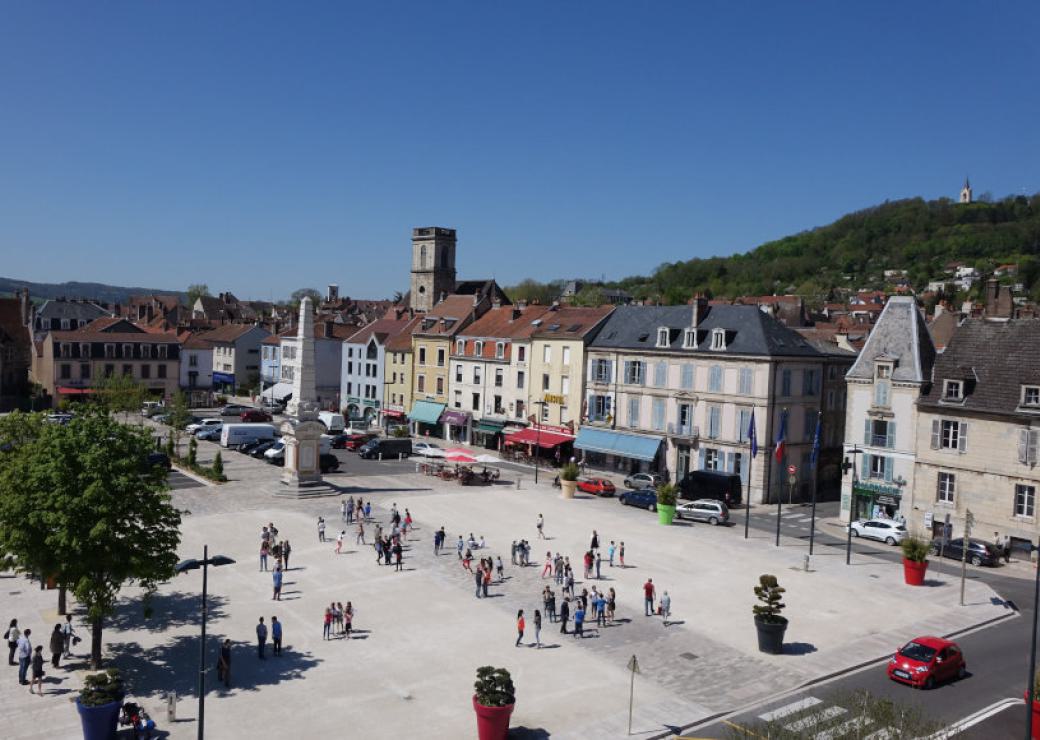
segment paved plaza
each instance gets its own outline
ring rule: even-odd
[[[490,664],[511,670],[518,699],[512,722],[518,737],[625,737],[628,723],[629,657],[637,655],[642,671],[635,681],[634,733],[648,738],[882,656],[914,633],[946,634],[1005,615],[1006,610],[987,585],[969,580],[965,607],[958,606],[959,588],[949,578],[922,589],[904,586],[900,567],[860,556],[850,568],[839,551],[822,553],[803,571],[804,545],[785,538],[780,549],[761,531],[745,542],[739,527],[660,526],[653,515],[606,498],[561,499],[557,491],[524,475],[522,486],[464,487],[415,473],[411,463],[386,463],[385,473],[352,474],[353,462],[328,479],[349,494],[373,500],[373,518],[386,524],[391,503],[411,511],[417,530],[408,539],[403,572],[375,564],[374,549],[357,545],[350,526],[342,554],[334,554],[340,499],[285,500],[267,493],[280,471],[232,452],[224,455],[230,484],[181,487],[172,494],[178,506],[192,512],[184,518],[181,557],[201,557],[203,544],[239,562],[209,571],[210,606],[206,729],[212,738],[267,737],[289,733],[363,738],[381,736],[476,737],[470,699],[476,666]],[[147,620],[132,589],[105,628],[106,654],[125,671],[134,694],[172,739],[195,737],[200,575],[196,570],[162,586]],[[577,567],[595,529],[604,549],[611,540],[625,541],[627,569],[602,567],[602,581],[578,582],[577,588],[616,588],[618,623],[573,639],[545,620],[541,649],[534,648],[533,611],[541,608],[541,568],[546,551],[561,552]],[[12,738],[77,737],[79,720],[69,700],[82,680],[86,640],[70,669],[49,670],[48,696],[37,698],[16,683],[14,667],[0,686],[0,708]],[[759,654],[752,620],[753,588],[760,573],[775,573],[785,588],[790,623],[784,656]],[[41,643],[56,621],[56,595],[9,573],[0,580],[3,617],[17,616]],[[487,553],[503,556],[506,580],[492,585],[489,599],[475,599],[473,578],[460,567],[452,544],[471,533],[488,541]],[[258,570],[259,532],[270,521],[294,546],[280,601],[272,601],[271,576]],[[357,639],[322,640],[322,612],[330,601],[353,602]],[[284,623],[284,655],[258,661],[253,630],[260,615]],[[672,624],[644,616],[641,585],[649,578],[672,598]],[[214,668],[219,639],[234,641],[231,690],[218,687]],[[522,537],[532,542],[532,567],[510,565],[509,542]],[[167,723],[162,696],[172,689],[180,696],[176,723]],[[516,613],[522,607],[528,619],[523,648],[514,647]],[[435,558],[431,536],[442,525],[448,533],[446,551]],[[327,543],[317,541],[317,516],[328,520]],[[548,540],[539,540],[535,524],[542,513]],[[216,448],[204,443],[199,456],[204,461]]]

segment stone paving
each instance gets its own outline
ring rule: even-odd
[[[900,640],[920,632],[947,633],[1006,613],[985,584],[969,581],[968,606],[959,608],[953,584],[916,589],[903,585],[900,568],[866,558],[849,569],[837,553],[817,556],[809,573],[801,570],[803,547],[787,540],[779,550],[762,532],[745,541],[735,529],[702,525],[661,527],[654,516],[607,499],[562,500],[547,484],[466,488],[415,474],[353,478],[348,471],[331,479],[352,494],[372,497],[381,520],[392,502],[410,509],[419,527],[406,555],[404,574],[374,563],[372,547],[355,546],[351,528],[343,555],[317,540],[315,520],[325,515],[330,539],[339,517],[338,498],[302,501],[276,499],[263,491],[280,471],[231,452],[223,456],[231,484],[176,490],[175,503],[191,512],[184,521],[181,555],[199,558],[203,544],[237,559],[237,565],[210,570],[209,670],[206,727],[211,737],[268,737],[289,732],[364,737],[422,732],[431,737],[475,737],[475,724],[470,703],[475,667],[486,664],[508,667],[517,686],[518,701],[512,724],[518,737],[625,737],[628,725],[629,657],[637,654],[642,670],[635,683],[634,732],[646,736],[739,706],[886,653]],[[136,694],[172,739],[195,736],[199,574],[191,573],[161,587],[154,617],[145,621],[132,588],[106,629],[106,651],[127,673]],[[514,648],[516,609],[523,608],[528,618],[527,643],[533,642],[532,612],[540,606],[541,566],[546,548],[561,552],[577,564],[594,528],[604,546],[612,539],[626,541],[628,569],[603,567],[604,585],[618,589],[618,619],[629,620],[577,640],[545,621],[542,637],[547,649]],[[57,669],[42,700],[17,685],[13,669],[0,686],[0,710],[16,738],[77,737],[78,720],[69,700],[84,671]],[[785,656],[758,654],[751,614],[752,586],[762,572],[775,572],[786,588],[790,623]],[[55,596],[18,577],[0,579],[1,619],[16,615],[42,639],[55,621]],[[472,576],[461,569],[451,547],[459,533],[486,537],[490,553],[503,556],[509,578],[485,600],[474,598]],[[271,601],[270,576],[257,571],[258,532],[270,520],[294,545],[281,603]],[[321,640],[321,614],[330,600],[354,602],[361,640]],[[274,614],[285,624],[285,656],[257,661],[252,637],[257,616]],[[641,585],[648,577],[673,596],[673,625],[643,616]],[[226,636],[235,641],[231,690],[217,689],[212,669],[218,640]],[[531,540],[534,566],[522,569],[509,565],[509,542],[517,537]],[[167,723],[160,696],[172,688],[181,696],[176,723]],[[443,524],[448,532],[447,554],[434,558],[431,532]],[[538,541],[534,524],[539,512],[545,516],[548,541]],[[212,445],[200,445],[200,461],[212,456]]]

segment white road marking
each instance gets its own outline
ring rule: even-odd
[[[810,696],[805,698],[791,703],[765,713],[758,715],[759,719],[766,722],[781,719],[822,703],[822,700]]]
[[[825,722],[847,713],[847,710],[838,706],[831,706],[819,712],[810,715],[792,723],[784,725],[784,729],[794,732],[801,732],[823,722]]]
[[[863,716],[858,716],[826,731],[822,732],[814,736],[813,740],[832,740],[836,737],[840,737],[848,733],[858,729],[872,721],[868,718]]]

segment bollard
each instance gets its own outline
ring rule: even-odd
[[[417,475],[420,471],[420,463],[416,462],[415,465],[415,472]]]
[[[173,690],[166,695],[166,708],[167,722],[172,723],[176,722],[176,693]]]
[[[521,476],[517,475],[516,486],[516,490],[520,490],[521,488]]]
[[[807,572],[809,571],[810,562],[810,558],[809,554],[804,556],[803,566],[803,570]]]
[[[381,452],[379,453],[378,454],[378,460],[381,461],[382,461],[383,457],[383,453]]]

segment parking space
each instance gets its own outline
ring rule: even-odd
[[[170,488],[174,490],[179,490],[200,487],[205,485],[191,478],[176,470],[172,470],[168,475],[167,481]]]

